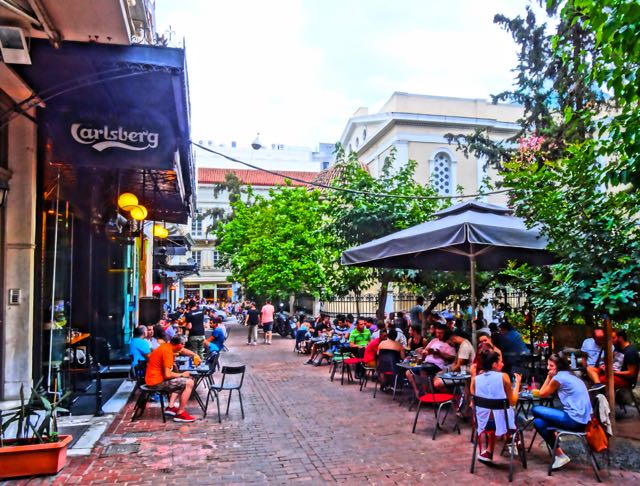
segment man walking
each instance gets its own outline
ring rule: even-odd
[[[257,345],[258,327],[260,320],[260,313],[261,312],[257,311],[255,303],[251,302],[247,311],[248,340],[247,345]]]
[[[198,306],[195,300],[189,302],[189,311],[186,315],[186,327],[189,331],[189,335],[187,347],[202,359],[204,359],[204,342],[205,338],[204,317],[204,313]]]
[[[264,336],[264,344],[271,345],[272,337],[272,333],[274,317],[275,309],[271,303],[271,299],[266,299],[266,304],[262,307],[260,320],[263,328]]]

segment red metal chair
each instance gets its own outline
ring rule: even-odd
[[[420,411],[423,404],[434,406],[434,413],[436,422],[431,440],[435,440],[437,432],[445,422],[450,410],[453,410],[454,404],[454,395],[450,393],[436,393],[433,383],[433,376],[428,376],[414,375],[414,379],[418,390],[416,397],[418,401],[418,405],[412,431],[414,434],[416,428]],[[452,413],[456,420],[453,429],[461,433],[456,414]],[[442,419],[440,420],[442,410],[446,406],[450,406]]]

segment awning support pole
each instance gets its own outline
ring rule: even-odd
[[[51,392],[52,360],[52,354],[54,334],[55,303],[56,285],[57,258],[58,246],[59,214],[60,186],[60,170],[58,167],[56,194],[54,233],[53,264],[52,269],[51,301],[50,324],[48,363],[47,384],[47,390],[50,394]]]

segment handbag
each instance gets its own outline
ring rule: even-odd
[[[592,451],[598,453],[608,449],[608,439],[604,429],[596,417],[594,416],[587,424],[585,429],[587,442]]]

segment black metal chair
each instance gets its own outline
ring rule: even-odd
[[[146,409],[147,404],[151,396],[158,393],[159,397],[162,419],[166,424],[165,409],[165,404],[164,400],[166,396],[168,404],[171,395],[165,391],[159,391],[145,384],[145,378],[147,362],[145,361],[140,361],[133,367],[136,380],[136,389],[139,390],[139,394],[135,404],[131,420],[132,422],[142,417]]]
[[[508,429],[511,439],[509,443],[505,442],[505,447],[508,447],[510,456],[509,461],[509,482],[513,482],[513,464],[514,454],[516,450],[525,470],[527,468],[526,455],[524,439],[524,433],[515,423],[516,416],[514,412],[514,419],[515,429]],[[490,399],[476,396],[472,396],[472,407],[474,419],[474,424],[478,424],[477,407],[491,410],[493,415],[500,410],[504,415],[505,424],[509,427],[508,412],[510,405],[508,399]],[[473,436],[473,445],[472,459],[470,471],[473,475],[475,471],[475,465],[478,442],[478,437],[477,426],[474,426]]]
[[[219,421],[221,424],[221,418],[219,398],[219,393],[223,391],[228,391],[229,394],[225,416],[228,415],[232,393],[235,389],[238,393],[241,411],[243,420],[245,418],[242,399],[241,388],[243,383],[246,366],[242,365],[243,366],[222,366],[222,379],[220,385],[211,385],[208,392],[204,412],[203,418],[206,418],[207,414],[209,400],[212,396],[212,394],[216,401]],[[229,383],[227,380],[227,376],[240,375],[239,382],[234,379],[234,383]]]

